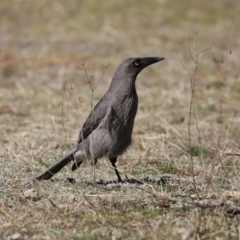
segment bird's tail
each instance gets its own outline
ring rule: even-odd
[[[50,179],[53,175],[60,171],[63,167],[73,160],[74,160],[74,153],[76,152],[77,148],[76,146],[75,148],[74,148],[68,152],[59,160],[51,167],[45,172],[41,175],[36,178],[38,180],[46,180]]]

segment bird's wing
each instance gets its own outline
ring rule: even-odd
[[[110,104],[108,99],[106,95],[97,103],[97,104],[94,108],[89,115],[82,128],[79,134],[78,144],[82,142],[83,138],[84,139],[94,131],[99,125],[104,118],[107,113],[107,110]]]
[[[108,99],[105,95],[97,104],[89,115],[86,121],[83,126],[81,131],[79,135],[79,138],[77,146],[68,152],[59,160],[51,167],[44,173],[36,178],[38,180],[45,180],[49,179],[71,161],[74,160],[74,155],[77,150],[79,145],[78,144],[82,142],[82,140],[86,138],[91,132],[99,126],[107,113],[108,106],[110,105]]]

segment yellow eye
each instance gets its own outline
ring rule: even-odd
[[[141,64],[139,63],[141,62],[138,61],[134,62],[135,67],[136,66],[139,66]]]

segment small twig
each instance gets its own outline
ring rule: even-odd
[[[67,85],[69,81],[71,85],[70,90],[74,89],[73,88],[73,80],[68,80],[63,83],[62,92],[63,90],[62,97],[62,125],[64,132],[65,142],[67,142],[67,128],[65,126],[64,116],[68,116],[68,108],[65,108],[65,99],[67,99],[67,91],[69,91],[69,90],[67,86]],[[66,110],[66,114],[65,112]]]
[[[103,78],[104,74],[105,76],[105,71],[107,67],[108,69],[108,65],[104,65],[102,66],[103,72],[102,70],[102,75],[99,80],[96,84],[94,88],[94,91],[96,89]]]
[[[190,151],[192,147],[191,128],[191,123],[192,113],[194,105],[193,106],[194,96],[194,90],[196,79],[196,75],[198,67],[198,58],[195,60],[192,55],[191,50],[190,44],[191,42],[191,38],[189,38],[188,44],[188,48],[189,54],[194,63],[194,70],[190,79],[191,92],[190,101],[189,111],[188,122],[188,133],[189,147]],[[194,175],[194,166],[192,154],[190,152],[190,159],[191,165],[192,177],[194,190],[199,200],[199,195],[197,190],[196,183]]]
[[[225,169],[223,164],[222,159],[223,158],[226,147],[228,137],[230,130],[230,128],[233,116],[232,116],[228,125],[226,136],[223,148],[222,157],[219,158],[220,162],[221,165],[224,170],[225,174],[225,176],[226,178],[228,174],[227,173],[226,169]]]
[[[240,154],[240,153],[226,153],[222,156],[238,156],[239,158]]]
[[[150,193],[149,191],[145,191],[147,192],[157,199],[166,200],[176,203],[178,202],[184,204],[191,205],[191,206],[203,209],[211,208],[224,207],[227,212],[229,208],[232,208],[233,210],[240,211],[240,207],[236,206],[228,206],[226,205],[221,201],[214,203],[212,203],[208,201],[203,202],[197,201],[192,201],[180,199],[163,195],[155,193]]]
[[[48,196],[47,198],[48,200],[54,208],[56,208],[60,213],[65,215],[65,213],[52,201]]]
[[[199,62],[199,58],[201,54],[211,49],[212,48],[207,48],[200,51],[199,50],[196,54],[196,43],[195,39],[197,35],[197,33],[196,32],[193,41],[195,57],[193,56],[191,48],[191,37],[189,38],[188,45],[188,51],[191,58],[194,64],[194,67],[193,72],[190,78],[191,93],[188,120],[188,133],[189,147],[190,151],[192,147],[192,142],[191,133],[192,127],[191,123],[192,115],[196,124],[196,128],[198,133],[198,138],[200,149],[202,149],[201,133],[199,127],[194,105],[195,93],[195,86],[196,82],[200,77],[201,76],[197,76],[197,72],[201,64],[201,62]],[[199,195],[197,190],[196,183],[194,175],[194,166],[192,154],[190,154],[190,158],[192,175],[193,184],[194,190],[199,200]]]
[[[103,69],[102,75],[99,80],[95,86],[93,86],[93,82],[90,78],[88,74],[86,67],[85,69],[85,65],[86,64],[82,63],[82,66],[86,76],[89,86],[91,90],[91,111],[93,111],[93,102],[94,92],[97,87],[102,79],[105,73],[105,70],[108,66],[103,65],[102,69]],[[91,156],[92,159],[89,159],[94,162],[92,162],[93,166],[92,165],[94,173],[95,173],[95,164],[96,166],[96,164],[94,156]],[[92,114],[90,114],[90,118],[89,120],[91,123],[92,119],[91,118]],[[95,174],[94,175],[93,180],[95,184]],[[96,184],[96,186],[98,190],[98,186]],[[84,137],[82,136],[81,136],[82,138]],[[93,129],[93,126],[92,127]]]
[[[188,74],[190,77],[191,75],[191,74],[187,69],[182,62],[182,61],[179,56],[177,51],[176,50],[176,54],[179,61],[181,65],[185,70]]]
[[[90,202],[89,200],[83,192],[82,194],[84,198],[92,209],[94,209],[94,212],[97,208],[92,204],[91,200]]]

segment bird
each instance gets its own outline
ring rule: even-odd
[[[138,57],[136,58],[129,58],[122,62],[117,69],[114,74],[108,90],[91,111],[80,131],[76,146],[64,155],[52,166],[41,175],[36,178],[38,180],[46,180],[51,178],[57,173],[66,165],[71,162],[73,162],[72,171],[75,171],[85,160],[90,160],[91,165],[92,181],[95,186],[96,184],[95,166],[99,158],[107,157],[111,163],[115,171],[119,183],[123,181],[116,166],[117,158],[125,152],[131,144],[132,140],[132,134],[134,122],[138,107],[138,97],[135,84],[138,74],[145,68],[152,64],[162,61],[165,58],[159,57]]]

